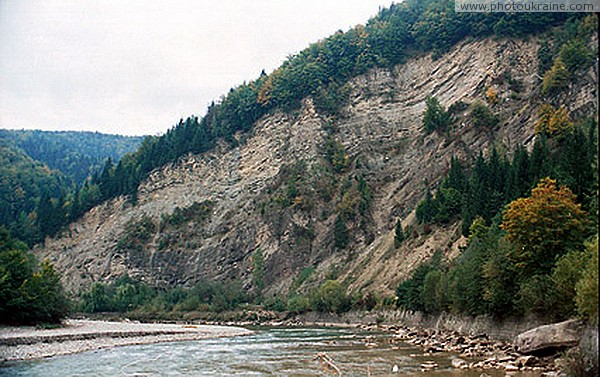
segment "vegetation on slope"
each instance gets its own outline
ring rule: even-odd
[[[598,282],[589,266],[597,264],[597,237],[588,238],[598,230],[597,122],[590,118],[575,123],[563,104],[565,89],[569,87],[571,80],[589,67],[592,52],[586,44],[594,17],[590,16],[567,25],[555,34],[555,40],[563,44],[554,46],[554,53],[550,53],[547,44],[540,51],[540,61],[546,63],[541,92],[547,102],[540,108],[538,120],[534,127],[538,137],[530,153],[519,146],[510,159],[493,148],[486,159],[480,154],[468,172],[453,158],[449,173],[434,194],[429,193],[417,207],[416,216],[421,223],[442,225],[461,219],[463,234],[469,236],[468,245],[456,261],[444,261],[439,254],[415,270],[411,277],[397,288],[398,304],[404,308],[433,313],[447,311],[472,315],[485,314],[500,316],[532,314],[551,320],[559,320],[578,315],[589,318],[597,318]],[[428,111],[445,111],[434,104],[428,104]]]
[[[28,252],[26,245],[19,241],[12,239],[7,230],[0,226],[0,323],[13,325],[20,324],[54,323],[58,322],[69,313],[69,303],[62,289],[59,276],[48,261],[43,261],[39,266],[32,254]]]
[[[268,75],[263,72],[257,79],[232,89],[218,101],[211,104],[203,118],[193,116],[181,121],[164,135],[157,137],[147,137],[135,153],[127,155],[117,165],[110,161],[105,164],[102,174],[90,184],[68,194],[58,222],[64,224],[78,217],[93,205],[119,195],[129,195],[134,203],[138,185],[154,169],[175,161],[189,153],[201,153],[212,149],[221,141],[231,144],[237,143],[236,133],[250,131],[257,120],[266,114],[278,110],[291,111],[299,107],[302,99],[311,95],[318,111],[326,115],[336,115],[346,102],[349,93],[348,80],[374,67],[393,67],[419,54],[432,51],[438,56],[464,38],[496,35],[502,37],[524,36],[542,31],[553,25],[564,22],[569,15],[562,13],[517,13],[513,14],[493,13],[455,13],[453,2],[437,0],[408,0],[383,9],[364,25],[357,26],[346,32],[341,31],[312,45],[287,59],[278,69]]]
[[[24,151],[29,157],[46,165],[51,169],[60,171],[75,184],[80,185],[87,179],[101,172],[105,162],[109,158],[116,162],[125,154],[135,151],[142,142],[143,137],[134,137],[103,134],[96,132],[57,131],[23,130],[0,130],[0,138]]]
[[[21,131],[0,130],[0,225],[5,226],[12,234],[30,245],[39,242],[47,235],[56,233],[65,223],[73,220],[99,201],[100,195],[89,181],[101,171],[107,158],[118,160],[122,155],[135,149],[142,139],[141,137],[127,137],[87,132],[73,132]]]

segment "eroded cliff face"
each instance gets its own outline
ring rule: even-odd
[[[526,41],[486,40],[463,42],[436,61],[427,54],[389,71],[378,69],[352,80],[350,102],[335,119],[318,113],[309,98],[295,114],[275,113],[261,119],[250,134],[240,135],[238,147],[222,147],[211,153],[189,156],[176,164],[155,171],[139,189],[135,206],[120,197],[94,208],[57,238],[49,239],[35,250],[39,257],[51,259],[62,274],[66,288],[75,291],[95,281],[107,281],[126,273],[157,285],[190,285],[201,279],[240,279],[252,290],[252,255],[260,251],[264,259],[266,294],[285,293],[291,288],[308,287],[329,276],[337,276],[353,290],[375,290],[381,294],[390,294],[415,266],[440,249],[450,258],[457,255],[462,242],[458,225],[435,227],[426,234],[417,230],[400,248],[394,248],[393,227],[398,218],[406,228],[413,222],[416,203],[445,176],[452,155],[466,161],[494,146],[510,152],[518,144],[533,145],[533,127],[541,101],[538,94],[540,79],[537,75],[537,41],[534,37]],[[561,100],[575,116],[596,108],[597,71],[593,68],[579,78]],[[454,104],[456,121],[447,133],[424,134],[422,123],[426,96],[436,96],[445,107]],[[501,119],[497,127],[474,127],[461,103],[485,102],[488,87],[495,87],[500,101],[490,109]],[[336,220],[343,211],[348,245],[340,246],[335,234]],[[308,267],[315,270],[310,279],[299,281],[297,276]]]

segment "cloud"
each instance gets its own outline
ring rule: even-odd
[[[380,1],[309,1],[297,2],[270,0],[246,1],[232,0],[210,1],[8,1],[0,1],[0,128],[74,129],[126,134],[154,134],[164,132],[181,118],[194,114],[202,115],[209,103],[227,92],[230,88],[257,77],[262,69],[272,71],[288,56],[340,29],[345,30],[358,23],[364,23],[377,12]]]

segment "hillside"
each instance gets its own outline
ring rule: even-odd
[[[41,241],[47,234],[53,234],[67,221],[72,221],[97,201],[94,197],[93,190],[84,188],[90,185],[85,181],[101,173],[107,159],[118,161],[125,154],[134,151],[142,141],[142,137],[128,137],[87,132],[64,132],[13,130],[0,129],[0,195],[0,226],[6,227],[13,235],[30,244]]]
[[[427,192],[434,189],[449,170],[451,157],[456,156],[469,167],[480,152],[488,155],[492,147],[510,154],[519,144],[531,149],[536,138],[534,130],[539,110],[546,101],[540,93],[540,49],[553,35],[542,35],[521,39],[487,38],[462,41],[441,55],[438,51],[421,54],[391,69],[374,67],[347,81],[348,100],[334,115],[315,105],[314,96],[305,96],[297,110],[283,111],[281,107],[261,116],[249,132],[235,131],[228,143],[217,140],[215,148],[189,155],[152,171],[137,189],[135,204],[122,195],[98,205],[67,227],[60,237],[50,238],[35,250],[38,256],[52,260],[63,275],[63,281],[70,291],[89,286],[93,281],[110,281],[126,273],[156,286],[190,286],[201,280],[239,280],[252,292],[263,286],[266,295],[306,291],[327,279],[337,278],[352,291],[373,291],[389,296],[417,265],[439,251],[451,259],[464,243],[458,222],[426,229],[414,220],[414,209]],[[566,89],[552,96],[552,101],[564,105],[575,120],[597,114],[597,63],[577,74]],[[436,97],[444,107],[453,109],[454,120],[447,132],[423,132],[424,105],[428,96]],[[498,103],[489,105],[499,121],[495,124],[477,124],[469,110],[476,101],[487,102],[489,87],[497,91]],[[412,231],[410,238],[399,247],[394,246],[394,226],[397,220]],[[261,259],[263,273],[257,274],[255,260]]]
[[[94,132],[56,131],[24,130],[10,130],[0,129],[0,139],[23,150],[31,158],[45,164],[51,169],[60,171],[67,177],[71,179],[77,184],[83,183],[85,179],[101,172],[106,159],[110,158],[114,161],[118,161],[126,153],[134,152],[142,142],[143,137],[133,137],[103,134]]]

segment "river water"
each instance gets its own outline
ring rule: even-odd
[[[256,329],[256,333],[250,336],[120,347],[94,351],[30,362],[22,362],[0,368],[0,375],[13,376],[338,376],[337,372],[315,356],[325,353],[344,376],[405,376],[409,375],[479,377],[483,371],[455,370],[451,368],[451,359],[456,356],[447,353],[433,354],[424,354],[422,349],[396,340],[391,334],[363,332],[355,329],[325,328],[270,328]],[[437,367],[432,370],[423,370],[422,365],[429,362],[437,363]],[[489,376],[504,376],[503,371],[486,371]],[[536,376],[531,373],[518,373],[513,376]]]

